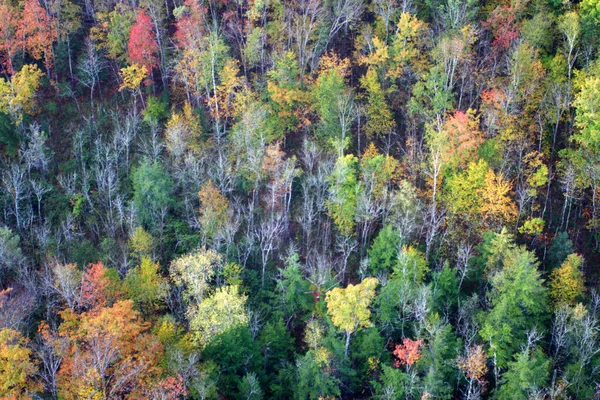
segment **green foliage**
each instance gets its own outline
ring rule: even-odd
[[[546,263],[551,270],[561,265],[568,255],[573,253],[574,251],[572,242],[569,238],[568,232],[558,232],[556,236],[552,238],[552,240],[548,249],[548,254],[546,259]]]
[[[395,230],[391,225],[387,225],[381,229],[368,252],[369,260],[369,268],[373,276],[377,276],[379,272],[391,273],[393,267],[397,261],[399,249],[401,242],[401,238],[397,230]]]
[[[330,186],[330,197],[327,203],[327,207],[332,218],[340,233],[345,236],[352,236],[355,226],[355,219],[359,186],[357,175],[358,173],[358,159],[352,155],[348,155],[338,158],[335,168],[332,174],[329,178]]]
[[[537,268],[538,262],[534,254],[522,248],[515,247],[503,251],[499,256],[502,269],[494,273],[490,279],[493,288],[487,294],[491,304],[489,312],[482,312],[480,316],[481,326],[480,335],[485,342],[489,344],[489,352],[491,356],[496,356],[500,367],[507,366],[512,357],[526,341],[526,332],[534,327],[543,325],[548,311],[547,293]]]
[[[0,276],[1,280],[7,282],[11,275],[17,273],[20,267],[25,260],[21,250],[19,236],[15,234],[7,227],[2,226],[0,229]]]
[[[143,257],[140,265],[129,271],[125,279],[126,288],[129,298],[133,300],[135,304],[143,313],[147,314],[155,312],[163,305],[169,289],[168,283],[158,272],[159,266],[157,263],[153,263],[149,258]]]
[[[312,400],[316,400],[330,396],[338,396],[341,394],[339,386],[339,382],[333,374],[329,365],[329,360],[325,350],[321,349],[316,351],[310,350],[303,356],[299,357],[296,367],[297,369],[297,384],[294,391],[294,399],[301,400],[307,399]]]
[[[203,359],[213,361],[217,366],[219,375],[219,381],[218,392],[225,393],[237,394],[239,389],[239,383],[247,373],[257,373],[260,371],[261,357],[260,350],[257,343],[253,340],[250,331],[247,326],[236,326],[229,330],[220,332],[212,336],[209,343],[204,348],[202,354]]]
[[[514,362],[509,363],[508,370],[503,374],[500,388],[494,397],[498,399],[507,399],[526,400],[547,385],[550,374],[550,370],[551,362],[539,348],[531,349],[527,348],[518,354]]]
[[[164,220],[164,216],[173,204],[170,194],[173,188],[173,183],[171,177],[164,169],[160,163],[156,162],[151,163],[147,160],[144,160],[139,167],[135,169],[132,176],[134,193],[133,202],[139,219],[141,223],[149,227],[151,231],[159,231]]]
[[[157,125],[161,121],[165,120],[168,115],[168,104],[160,99],[156,97],[152,96],[147,99],[146,107],[143,113],[143,117],[145,122],[151,125]]]
[[[401,369],[396,368],[383,364],[382,369],[381,377],[379,382],[374,382],[373,385],[378,399],[383,399],[398,400],[405,399],[405,386],[408,382],[409,378],[407,374]]]
[[[278,302],[285,319],[300,320],[313,308],[314,303],[314,299],[310,292],[310,282],[303,277],[301,269],[299,257],[297,253],[292,253],[286,261],[286,268],[280,271],[281,277],[277,281],[276,290]]]

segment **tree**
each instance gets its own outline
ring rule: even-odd
[[[65,264],[55,263],[51,265],[52,271],[51,282],[47,282],[51,285],[52,291],[59,295],[66,304],[71,310],[75,310],[79,305],[81,301],[81,292],[82,274],[75,264],[71,263]]]
[[[349,71],[350,63],[348,59],[340,60],[335,56],[326,56],[321,60],[320,73],[315,83],[315,87],[312,93],[314,97],[313,101],[319,118],[318,136],[325,145],[336,150],[339,156],[343,156],[344,151],[350,143],[349,133],[353,122],[356,117],[356,110],[351,89],[346,86],[345,79]]]
[[[181,256],[172,262],[170,268],[170,274],[171,278],[175,284],[184,287],[184,296],[192,307],[201,304],[208,294],[212,280],[222,272],[224,265],[223,257],[218,253],[211,249],[202,248],[196,252]]]
[[[380,231],[368,252],[369,260],[369,268],[374,276],[378,276],[379,273],[391,273],[393,267],[397,261],[400,246],[402,239],[396,230],[390,225],[385,225]]]
[[[577,254],[570,254],[559,268],[554,269],[550,275],[550,289],[549,293],[555,308],[559,308],[565,305],[573,305],[583,294],[585,290],[584,279],[583,273],[581,269],[583,265],[583,257]]]
[[[478,394],[485,389],[486,382],[485,377],[488,371],[487,364],[487,356],[483,349],[483,345],[476,345],[468,348],[466,357],[459,357],[457,364],[458,368],[462,371],[468,381],[468,386],[465,398],[469,400],[477,397]]]
[[[31,351],[27,346],[28,340],[22,336],[20,332],[12,329],[5,328],[0,330],[0,396],[8,399],[27,398],[27,393],[36,391],[37,384],[33,379],[38,369],[36,365],[32,360]]]
[[[162,233],[166,217],[172,202],[170,195],[173,185],[172,179],[164,169],[160,163],[156,161],[152,163],[145,159],[140,166],[133,171],[133,184],[134,192],[133,203],[137,212],[138,217],[141,223],[149,227],[151,231]]]
[[[198,193],[198,196],[201,203],[199,219],[199,223],[202,230],[203,240],[206,244],[210,240],[222,238],[229,219],[229,203],[227,199],[214,184],[210,179],[208,182],[204,184]]]
[[[129,271],[125,279],[125,283],[128,296],[145,316],[156,312],[161,306],[168,294],[169,285],[167,280],[160,275],[158,271],[159,266],[158,263],[153,263],[148,257],[143,257],[139,266]]]
[[[14,58],[22,47],[22,37],[17,32],[17,26],[20,16],[17,6],[7,2],[3,2],[0,6],[0,62],[5,73],[13,75],[15,67],[13,63]]]
[[[146,14],[144,10],[140,10],[137,15],[135,24],[132,25],[129,35],[128,50],[127,54],[132,63],[140,66],[145,67],[148,77],[153,69],[158,66],[158,54],[159,50],[154,31],[152,21]]]
[[[358,159],[352,155],[348,155],[338,158],[333,174],[329,177],[330,185],[330,195],[327,203],[327,207],[333,220],[341,234],[345,236],[352,236],[355,225],[355,218],[359,186],[357,177],[358,167]]]
[[[119,89],[120,90],[128,89],[133,91],[137,91],[140,85],[145,78],[149,75],[150,71],[147,66],[143,65],[134,64],[130,65],[132,66],[121,68],[121,75],[123,82]]]
[[[269,123],[273,130],[276,139],[280,139],[284,138],[286,134],[293,131],[306,124],[303,107],[309,98],[308,94],[303,90],[303,86],[300,78],[301,72],[293,52],[287,52],[282,56],[275,60],[275,66],[267,75],[269,79],[267,82],[267,91],[270,97],[271,108],[272,110]]]
[[[220,288],[211,296],[205,299],[197,307],[193,307],[189,312],[190,324],[190,329],[197,344],[204,348],[208,344],[216,337],[238,328],[247,326],[249,320],[245,307],[247,296],[239,293],[239,288],[236,286],[225,286]]]
[[[37,60],[44,58],[44,64],[48,72],[52,66],[54,56],[53,49],[53,44],[58,38],[58,31],[54,20],[42,6],[38,0],[26,0],[23,6],[22,17],[18,24],[17,35],[23,39],[23,44],[30,56]]]
[[[199,147],[197,138],[201,131],[200,122],[198,118],[189,102],[186,102],[183,107],[183,113],[174,112],[167,124],[165,135],[167,151],[178,161],[182,158],[187,151],[197,151]]]
[[[326,299],[328,312],[335,326],[346,333],[346,341],[344,353],[347,357],[349,348],[351,335],[359,329],[367,327],[371,325],[370,318],[371,312],[369,308],[375,295],[375,289],[379,282],[376,278],[365,278],[361,283],[356,285],[350,284],[345,289],[337,288],[331,290],[326,293]]]
[[[142,227],[137,227],[130,237],[128,243],[131,253],[135,257],[140,260],[143,258],[152,258],[157,244],[155,238]]]
[[[303,277],[298,253],[293,252],[286,260],[285,268],[280,269],[276,287],[276,293],[278,294],[279,306],[283,314],[287,321],[294,320],[301,320],[306,313],[312,309],[315,301],[310,291],[310,282]]]
[[[69,343],[58,375],[59,396],[66,399],[89,398],[110,398],[141,395],[144,389],[157,379],[162,371],[158,364],[158,360],[163,350],[158,340],[147,332],[150,325],[142,321],[138,314],[133,308],[133,301],[127,300],[117,302],[111,307],[107,307],[80,314],[75,313],[68,309],[60,313],[63,321],[58,330],[60,336]]]
[[[369,68],[364,76],[360,79],[361,85],[365,90],[367,98],[367,117],[368,121],[365,129],[368,137],[371,139],[387,135],[391,135],[396,127],[396,124],[393,118],[392,113],[387,103],[384,92],[378,79],[377,73],[374,68]]]
[[[117,3],[111,12],[99,12],[95,15],[98,20],[97,25],[93,26],[90,31],[90,39],[96,43],[99,48],[105,50],[109,59],[119,62],[122,65],[128,59],[128,44],[132,27],[136,20],[136,15],[130,6],[124,3]]]
[[[532,349],[528,347],[518,354],[515,361],[510,363],[508,370],[503,375],[500,388],[497,393],[497,399],[514,399],[523,400],[530,399],[532,395],[539,393],[546,385],[550,374],[550,362],[539,348]]]
[[[446,199],[448,210],[451,214],[453,224],[459,224],[463,221],[468,223],[479,232],[483,229],[496,229],[514,223],[517,213],[517,208],[509,195],[511,188],[510,184],[500,175],[495,173],[482,159],[476,163],[471,161],[464,172],[456,174],[449,179],[447,184]]]
[[[93,309],[97,307],[104,307],[107,303],[107,290],[110,284],[106,269],[101,262],[98,262],[90,265],[85,271],[83,275],[81,287],[81,306],[88,309]]]
[[[22,123],[23,113],[31,113],[34,109],[35,104],[34,99],[36,93],[40,85],[40,80],[42,73],[36,65],[24,65],[20,71],[13,75],[10,81],[7,82],[4,78],[0,78],[0,111],[9,114],[17,125]]]
[[[423,339],[416,340],[412,340],[408,338],[403,338],[402,344],[396,345],[396,346],[393,352],[394,355],[397,359],[395,365],[397,368],[401,366],[406,366],[407,370],[421,358],[421,349],[423,345]]]
[[[9,282],[13,274],[19,272],[19,268],[25,260],[21,249],[19,236],[11,231],[8,227],[2,226],[0,229],[0,277],[3,282]]]
[[[501,252],[502,262],[501,260],[502,269],[494,273],[490,279],[493,288],[487,294],[491,304],[489,312],[480,314],[482,325],[480,336],[489,344],[489,351],[497,367],[504,368],[519,348],[526,340],[526,332],[536,326],[541,326],[546,318],[547,306],[547,292],[539,273],[537,269],[538,262],[534,254],[522,248],[516,247]]]

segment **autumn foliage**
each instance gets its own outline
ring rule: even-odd
[[[397,368],[401,366],[405,366],[409,367],[416,363],[421,357],[421,352],[423,345],[423,339],[413,340],[409,338],[404,338],[401,344],[397,345],[394,350],[393,353],[396,358],[395,364]]]
[[[151,19],[142,9],[137,14],[135,23],[131,28],[128,45],[128,57],[132,63],[145,67],[147,70],[147,74],[150,74],[151,70],[158,66],[158,54],[159,50],[154,31],[154,27]]]

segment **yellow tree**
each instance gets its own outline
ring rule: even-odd
[[[203,185],[198,194],[201,203],[199,221],[202,230],[203,240],[206,244],[207,240],[218,239],[222,234],[229,219],[228,208],[229,210],[229,203],[227,199],[210,179],[208,182]]]
[[[553,303],[556,308],[565,305],[572,305],[576,302],[577,298],[581,296],[585,290],[583,273],[581,269],[584,260],[583,257],[577,254],[570,254],[560,267],[552,271],[550,278],[550,294]]]
[[[216,336],[222,334],[231,330],[248,324],[248,316],[245,307],[247,296],[239,293],[238,286],[225,286],[220,288],[211,296],[205,299],[197,308],[193,307],[188,311],[190,316],[190,329],[196,342],[201,346],[205,346]]]
[[[326,293],[327,308],[330,315],[335,326],[346,333],[345,355],[348,355],[351,335],[359,329],[371,326],[370,318],[371,312],[369,308],[375,295],[375,289],[379,282],[376,278],[365,278],[361,283],[356,285],[350,284],[345,289],[339,288],[335,288]]]
[[[24,112],[32,112],[35,106],[34,97],[39,86],[42,73],[36,65],[24,65],[21,70],[14,75],[10,81],[0,78],[0,111],[9,114],[17,125],[21,123]]]
[[[26,347],[27,339],[22,336],[20,332],[12,329],[5,328],[0,330],[0,398],[7,399],[28,398],[25,394],[28,389],[33,390],[36,386],[31,378],[37,373],[37,368],[31,359],[31,350]]]

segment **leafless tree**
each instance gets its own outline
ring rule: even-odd
[[[25,227],[23,223],[23,211],[21,207],[21,202],[28,197],[28,187],[26,179],[26,170],[24,166],[18,163],[13,163],[6,167],[2,176],[2,183],[5,190],[11,200],[12,212],[16,220],[16,225],[19,230]]]

